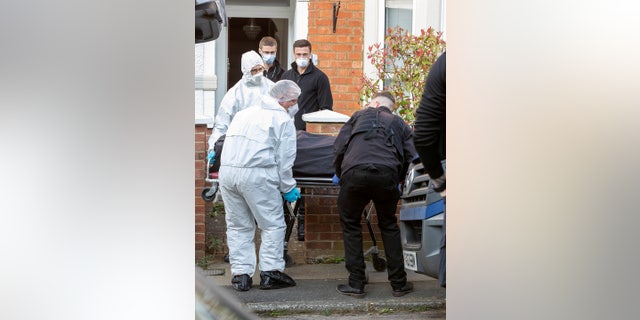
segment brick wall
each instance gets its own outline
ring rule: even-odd
[[[206,203],[201,197],[202,188],[205,187],[205,182],[204,178],[206,173],[205,164],[207,145],[207,141],[211,131],[205,124],[201,125],[195,125],[195,135],[194,139],[195,143],[195,198],[195,258],[200,259],[205,256],[205,252],[206,248],[205,243],[206,233],[205,218],[206,208]]]
[[[339,9],[336,33],[333,33],[333,3],[338,1],[331,1],[309,0],[308,27],[308,39],[312,44],[312,51],[319,56],[319,68],[329,76],[334,102],[333,111],[349,115],[360,109],[359,95],[364,57],[363,51],[364,9],[364,0],[343,0]]]

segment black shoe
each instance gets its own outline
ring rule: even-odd
[[[288,287],[296,286],[296,283],[291,277],[284,273],[279,271],[262,271],[260,274],[261,280],[260,285],[260,289],[264,290],[285,288]]]
[[[243,274],[241,275],[237,275],[233,276],[232,281],[232,285],[235,290],[240,291],[247,291],[251,289],[252,283],[252,278],[247,274]]]
[[[414,286],[413,285],[411,282],[407,282],[402,288],[398,289],[393,289],[392,294],[395,297],[400,297],[408,293],[413,291]]]
[[[348,285],[342,284],[341,284],[337,286],[337,291],[342,294],[351,296],[357,298],[363,298],[366,294],[363,289],[359,289],[353,288]]]

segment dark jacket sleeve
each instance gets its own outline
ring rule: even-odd
[[[323,73],[321,73],[321,77],[318,78],[317,86],[317,90],[318,106],[319,110],[325,109],[328,110],[332,110],[333,104],[333,100],[332,95],[329,78]]]
[[[409,126],[405,125],[402,133],[403,141],[403,153],[404,151],[402,169],[400,173],[401,180],[406,176],[407,171],[409,166],[412,162],[418,158],[418,154],[415,148],[413,140],[413,132]]]
[[[446,51],[436,61],[432,66],[428,75],[423,93],[416,115],[414,138],[415,147],[420,156],[420,159],[427,173],[433,178],[439,178],[444,172],[441,164],[441,160],[446,159],[446,65]]]

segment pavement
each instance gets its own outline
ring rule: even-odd
[[[407,270],[408,278],[414,285],[414,291],[401,297],[394,297],[388,280],[386,271],[379,272],[374,269],[370,261],[367,261],[367,273],[369,277],[369,282],[365,287],[366,296],[362,298],[355,298],[341,294],[336,291],[337,285],[347,283],[348,274],[345,268],[344,262],[335,264],[295,264],[284,271],[296,281],[297,285],[293,287],[274,290],[259,290],[260,279],[258,270],[253,276],[253,288],[245,292],[236,291],[231,286],[231,276],[229,264],[225,263],[210,265],[205,272],[207,281],[211,281],[221,290],[236,298],[249,310],[258,314],[274,314],[315,313],[322,314],[371,312],[387,310],[414,310],[441,309],[446,308],[446,300],[445,289],[440,287],[436,279]]]

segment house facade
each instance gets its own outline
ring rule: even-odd
[[[349,116],[362,107],[359,98],[360,77],[364,74],[374,74],[374,69],[366,58],[367,46],[383,42],[386,30],[390,27],[399,26],[416,34],[422,29],[433,28],[446,34],[446,0],[250,0],[226,0],[227,24],[216,41],[195,45],[195,103],[194,107],[195,121],[195,250],[196,260],[205,257],[207,249],[207,234],[225,232],[221,222],[225,217],[211,218],[208,214],[212,209],[212,205],[203,201],[199,195],[206,184],[204,179],[207,142],[213,123],[217,106],[228,89],[241,78],[240,63],[241,54],[249,50],[258,50],[258,42],[264,36],[272,36],[279,41],[277,57],[285,69],[289,69],[293,60],[292,45],[296,39],[307,39],[313,44],[312,52],[318,56],[318,67],[329,76],[334,102],[333,111]],[[314,231],[309,229],[308,234]]]

